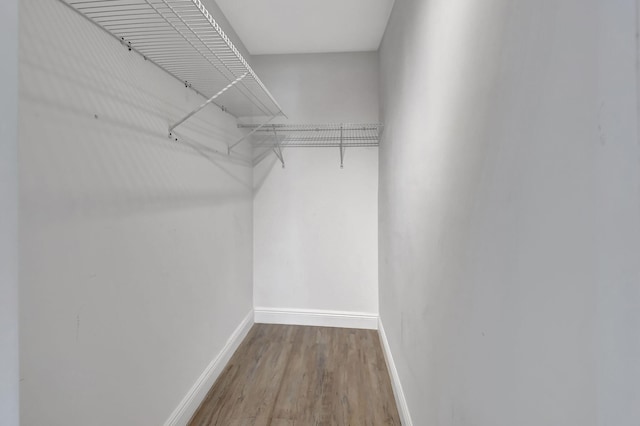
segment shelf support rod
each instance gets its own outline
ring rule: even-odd
[[[182,119],[169,127],[170,136],[176,127],[180,125],[207,106],[209,104],[247,76],[249,72],[245,72],[245,73],[230,83],[224,88],[214,95],[212,97],[195,109]]]
[[[343,168],[344,153],[343,140],[343,125],[341,125],[340,128],[340,164],[341,162],[340,167]]]
[[[276,116],[277,115],[273,115],[266,121],[255,128],[249,133],[241,138],[241,139],[235,142],[235,143],[228,147],[228,154],[230,155],[231,151],[238,145],[244,141],[249,137],[266,125],[272,121]]]
[[[283,156],[281,147],[279,142],[276,128],[274,126],[273,130],[274,134],[275,142],[274,152],[282,164],[282,168],[285,168],[285,164]]]

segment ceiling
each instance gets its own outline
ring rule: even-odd
[[[378,50],[393,4],[395,0],[216,0],[231,25],[252,55],[267,54],[337,52],[372,51]]]

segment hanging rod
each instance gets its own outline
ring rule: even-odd
[[[129,50],[136,51],[209,100],[216,99],[215,104],[236,117],[262,116],[269,117],[284,115],[279,105],[200,0],[61,0],[121,41]]]

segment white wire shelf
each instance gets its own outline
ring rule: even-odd
[[[343,167],[345,149],[355,147],[379,147],[380,134],[383,128],[383,124],[377,123],[360,124],[352,123],[342,123],[340,124],[271,124],[253,125],[239,124],[239,128],[251,130],[251,142],[254,147],[254,164],[260,163],[272,150],[284,166],[284,159],[282,149],[286,148],[315,147],[325,147],[340,148],[341,167]]]
[[[238,128],[251,129],[257,129],[251,142],[256,146],[274,146],[279,145],[283,147],[372,147],[379,146],[379,138],[382,124],[360,124],[347,123],[343,124],[325,124],[321,125],[311,124],[296,124],[292,125],[284,124],[248,125],[240,124]]]
[[[283,114],[281,108],[205,7],[200,0],[61,0],[117,38],[131,50],[136,51],[208,99],[207,103],[214,103],[236,117],[262,116],[271,117]],[[199,108],[172,127],[177,126],[202,108]]]

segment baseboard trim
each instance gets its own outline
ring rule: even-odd
[[[334,327],[346,328],[369,329],[377,330],[378,325],[378,314],[354,312],[314,310],[302,310],[283,308],[274,308],[256,307],[254,310],[256,323],[299,325]]]
[[[216,380],[222,372],[231,357],[250,330],[254,323],[254,314],[252,309],[233,332],[220,352],[211,362],[203,372],[169,418],[164,424],[164,426],[185,426],[189,421],[204,399]]]
[[[413,425],[407,403],[396,367],[391,352],[381,319],[378,319],[378,330],[383,349],[383,351],[386,362],[391,378],[392,385],[397,407],[399,412],[401,423],[404,426],[413,426]]]

